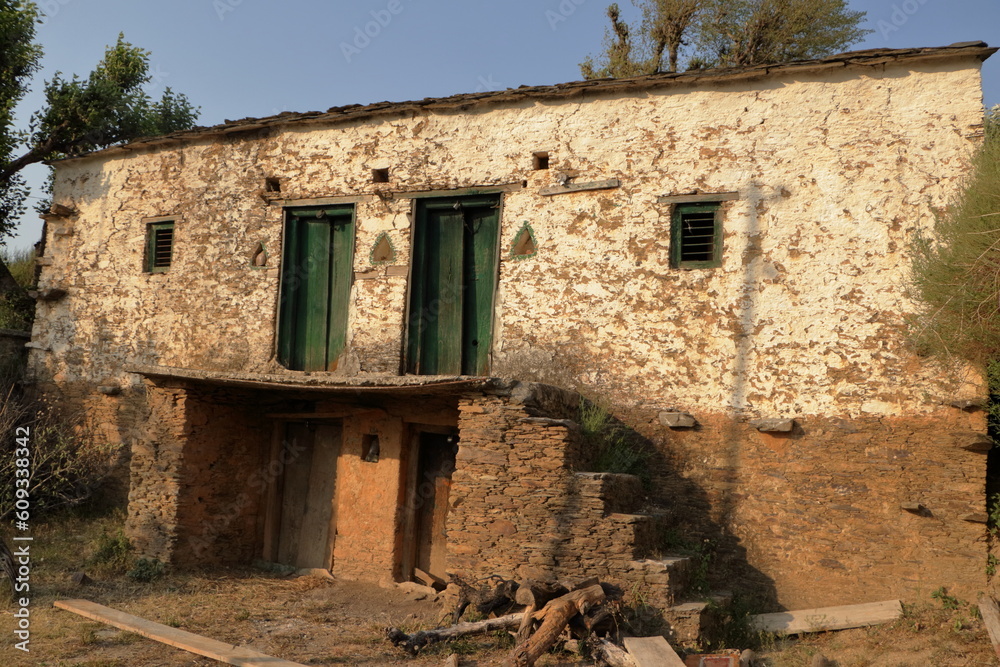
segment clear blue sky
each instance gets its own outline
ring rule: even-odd
[[[599,49],[606,23],[606,0],[508,0],[504,1],[356,0],[350,3],[315,0],[174,0],[170,2],[144,2],[133,0],[41,0],[37,3],[49,14],[37,35],[45,51],[44,70],[36,80],[35,90],[22,106],[23,122],[40,104],[41,83],[56,71],[86,75],[121,31],[129,41],[149,50],[157,92],[167,85],[185,94],[202,109],[199,124],[210,125],[231,119],[293,111],[321,110],[344,104],[396,101],[526,85],[549,84],[579,79],[578,62]],[[852,9],[866,11],[871,35],[855,48],[938,46],[960,41],[981,40],[1000,47],[1000,0],[850,0]],[[983,66],[986,105],[1000,104],[1000,53]],[[11,246],[24,247],[35,242],[41,230],[35,214],[30,212]],[[618,0],[627,18],[637,14],[629,0]],[[36,186],[45,176],[40,167],[27,175]],[[357,37],[367,29],[375,37]]]

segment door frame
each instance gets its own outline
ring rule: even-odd
[[[414,280],[416,269],[415,254],[417,226],[419,222],[419,207],[423,201],[471,200],[495,197],[497,201],[497,235],[492,272],[493,280],[490,336],[486,374],[492,369],[495,342],[500,323],[500,310],[501,246],[503,242],[504,222],[505,191],[485,188],[481,191],[465,189],[451,195],[444,191],[436,191],[426,196],[412,196],[409,215],[411,222],[409,255],[403,319],[398,371],[400,375],[408,375],[410,339],[410,321]]]
[[[264,511],[263,531],[261,542],[261,559],[269,563],[278,563],[280,544],[282,505],[284,490],[285,473],[288,466],[282,455],[287,427],[289,423],[311,423],[340,427],[340,445],[343,446],[344,420],[327,418],[315,419],[295,418],[293,419],[274,419],[273,423],[270,452],[265,470]],[[336,532],[338,509],[337,497],[339,488],[335,479],[328,538],[330,553],[326,568],[332,572],[335,556]],[[272,472],[272,465],[276,462],[280,463],[278,472]]]
[[[344,345],[338,357],[348,348],[350,339],[350,305],[354,284],[354,266],[357,242],[357,198],[348,197],[314,200],[308,200],[304,203],[282,206],[280,226],[281,234],[281,245],[279,265],[277,297],[275,303],[273,334],[272,357],[288,370],[295,370],[288,367],[282,357],[283,330],[288,325],[283,315],[283,303],[288,294],[286,274],[290,242],[289,224],[296,211],[327,210],[350,210],[350,232],[349,257],[345,260],[348,265],[347,310],[344,314],[343,326],[345,333]]]
[[[405,461],[402,467],[405,483],[403,491],[405,500],[401,520],[401,542],[395,565],[398,580],[404,581],[412,580],[418,557],[416,492],[419,487],[420,436],[422,432],[459,437],[458,426],[447,426],[416,423],[406,423],[407,430],[405,441],[409,443]]]

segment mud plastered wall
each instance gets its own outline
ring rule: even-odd
[[[57,379],[128,380],[122,369],[131,362],[220,370],[281,371],[273,359],[282,213],[259,196],[265,177],[279,178],[286,198],[373,194],[372,167],[390,168],[392,190],[411,191],[527,182],[527,188],[504,196],[500,278],[493,349],[495,374],[559,374],[625,402],[696,404],[756,414],[909,414],[936,410],[942,396],[979,390],[941,381],[941,373],[916,359],[905,345],[907,245],[955,192],[982,117],[978,65],[934,62],[767,78],[701,87],[677,86],[627,95],[529,102],[346,123],[335,127],[238,135],[176,148],[66,162],[58,167],[57,200],[80,210],[71,234],[50,234],[51,264],[42,272],[43,287],[63,287],[70,297],[40,308],[33,337],[46,351],[33,355],[38,372]],[[376,275],[352,286],[347,372],[398,372],[407,277],[369,263],[368,249],[386,231],[397,248],[396,267],[409,262],[410,200],[371,197],[357,205],[356,273]],[[722,268],[684,271],[668,267],[670,205],[656,203],[658,195],[693,192],[739,192],[740,200],[727,204]],[[173,266],[163,275],[142,272],[146,217],[176,215]],[[620,188],[547,197],[537,193],[560,173],[573,173],[574,183],[620,178]],[[531,259],[511,262],[505,251],[525,220],[533,225],[540,251]],[[551,170],[532,171],[532,152],[549,151]],[[268,267],[250,266],[259,243],[271,253]],[[908,392],[897,391],[900,377],[907,378]]]

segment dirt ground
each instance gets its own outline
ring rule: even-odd
[[[51,607],[56,599],[85,598],[147,619],[307,665],[443,665],[450,653],[460,654],[463,666],[499,664],[511,647],[510,637],[500,634],[430,647],[416,657],[408,656],[385,640],[384,629],[391,626],[410,631],[435,627],[442,611],[431,600],[415,601],[397,589],[310,577],[287,577],[250,568],[169,574],[149,583],[139,583],[93,559],[101,535],[118,530],[121,516],[87,518],[69,517],[37,527],[33,552],[30,654],[14,649],[14,604],[0,602],[0,665],[70,667],[179,667],[219,663]],[[818,652],[840,667],[917,667],[998,665],[998,661],[972,604],[946,597],[906,607],[905,617],[892,625],[815,635],[794,639],[765,639],[760,655],[765,667],[808,667]],[[566,652],[545,656],[540,666],[593,664]],[[86,570],[95,582],[78,588],[70,580],[71,573]]]

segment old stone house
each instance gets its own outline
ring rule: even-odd
[[[572,83],[244,120],[141,141],[56,163],[55,207],[48,223],[29,365],[40,389],[86,408],[94,437],[119,442],[131,452],[128,533],[142,554],[179,565],[268,560],[369,580],[406,580],[416,567],[441,576],[599,574],[669,605],[682,564],[673,550],[694,543],[713,549],[732,581],[792,607],[920,597],[943,584],[967,592],[986,586],[985,485],[989,470],[980,376],[918,356],[908,340],[907,246],[955,194],[982,129],[981,64],[995,49],[970,43],[940,48],[868,51],[772,66]],[[578,425],[579,396],[601,402],[640,436],[646,479],[594,471],[596,453]]]

